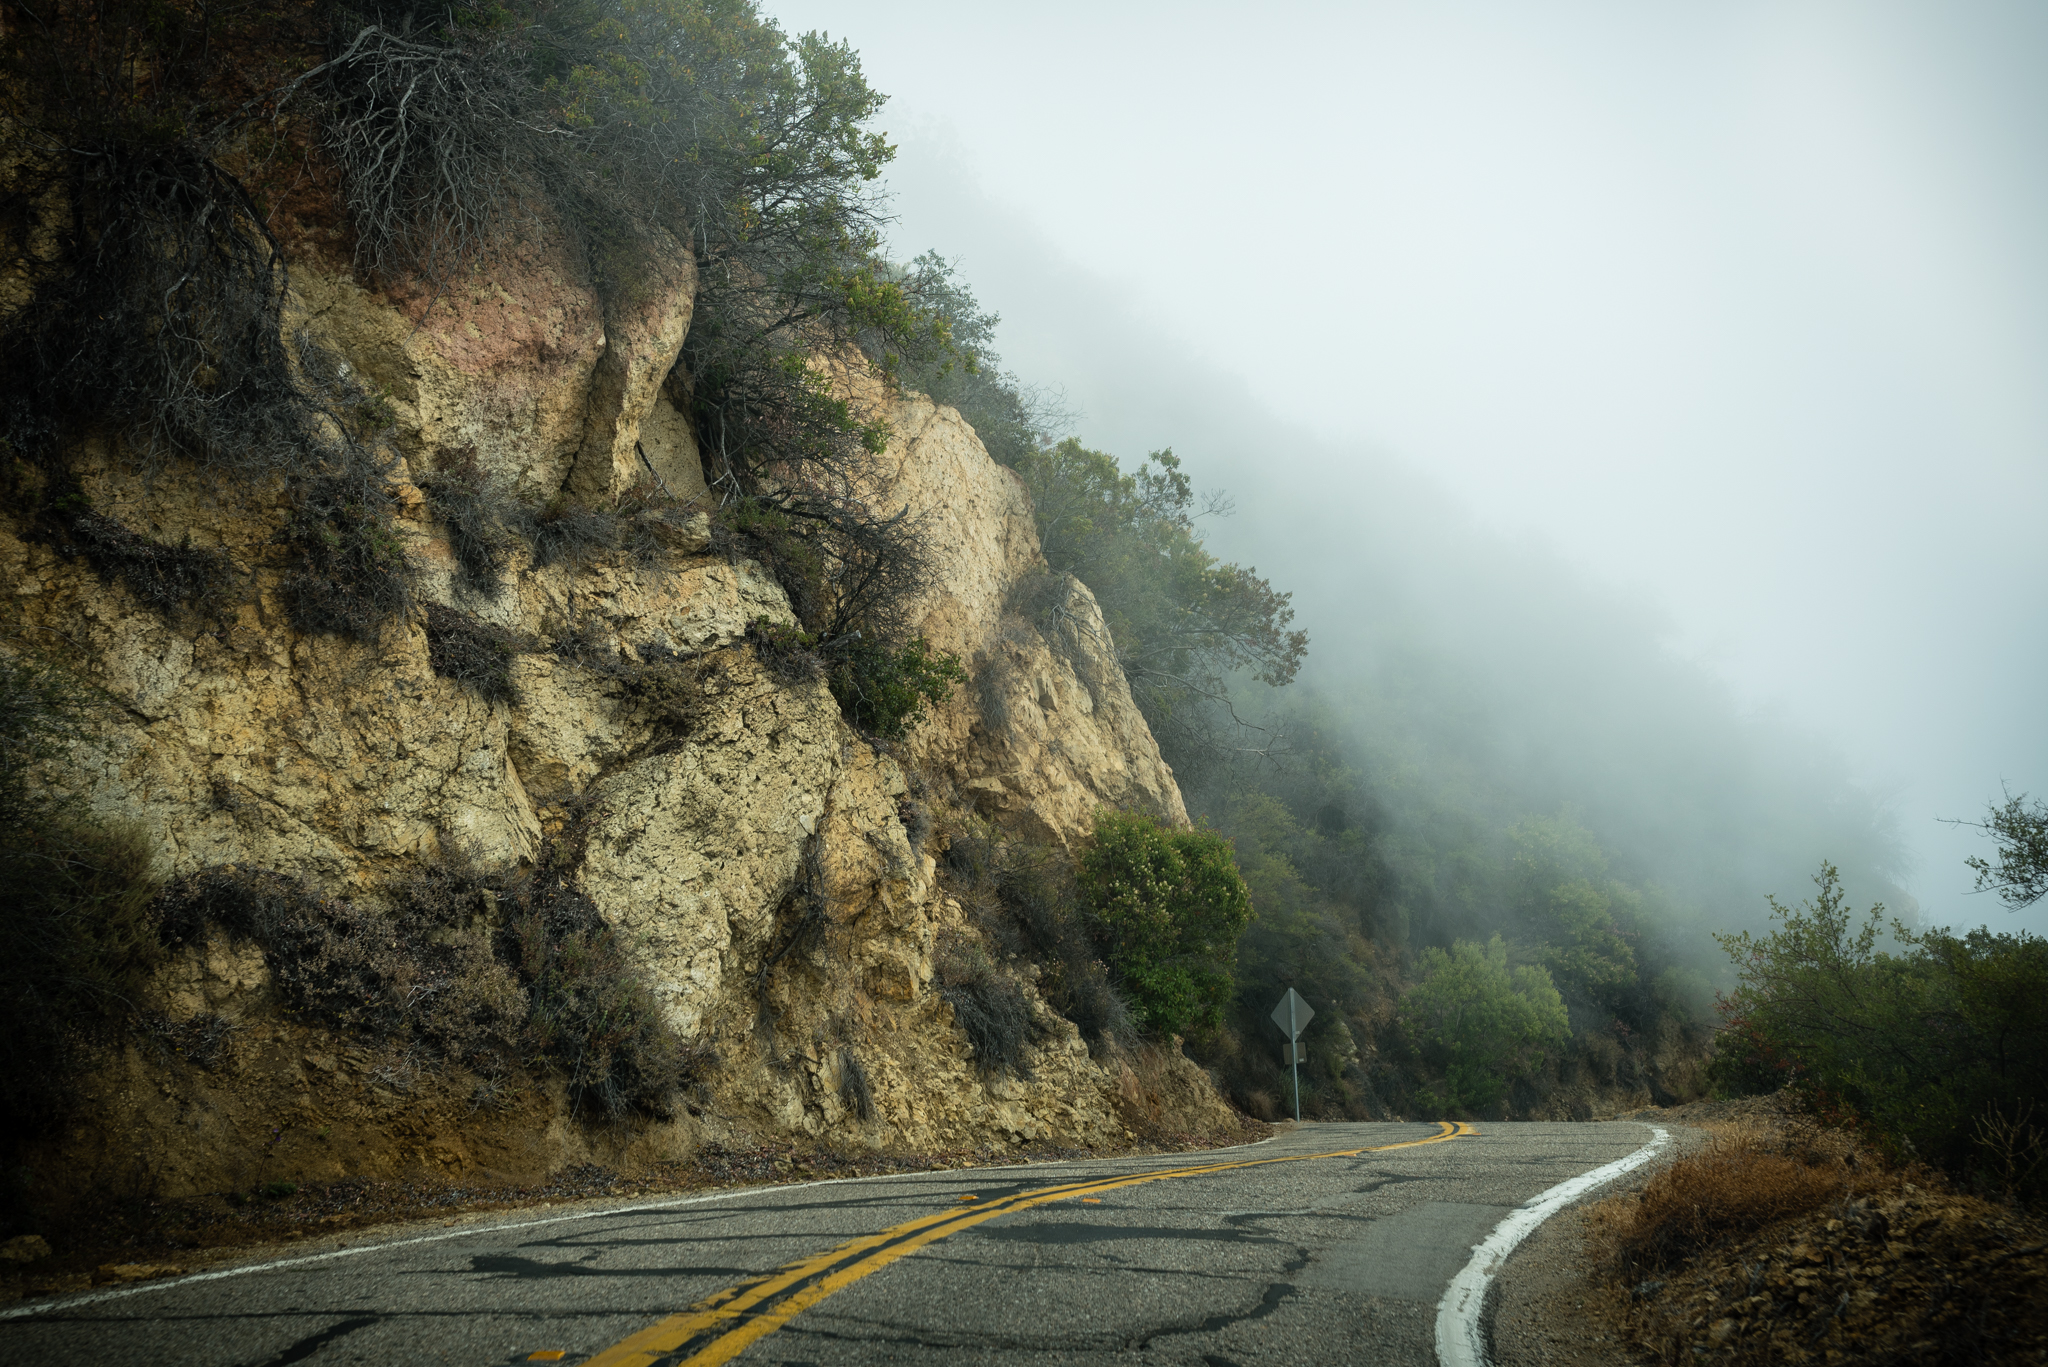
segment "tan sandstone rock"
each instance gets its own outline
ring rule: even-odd
[[[1133,807],[1184,824],[1180,794],[1129,695],[1093,599],[1079,582],[1047,580],[1025,491],[950,408],[870,390],[896,433],[871,475],[875,495],[922,518],[939,572],[917,615],[931,643],[968,660],[975,679],[890,757],[853,733],[822,682],[787,683],[764,668],[745,639],[750,621],[791,621],[783,591],[756,565],[701,553],[710,531],[700,519],[660,568],[620,560],[536,569],[515,553],[498,598],[471,602],[455,592],[448,538],[410,475],[464,451],[525,496],[612,500],[650,465],[679,499],[704,488],[671,373],[691,312],[687,255],[635,304],[606,311],[559,251],[541,242],[449,284],[440,297],[375,295],[346,279],[301,272],[294,320],[389,396],[405,450],[399,531],[425,597],[473,610],[521,639],[514,702],[486,702],[433,672],[421,619],[393,622],[373,645],[295,633],[277,596],[276,534],[288,513],[279,487],[227,487],[192,470],[141,480],[101,446],[79,456],[93,500],[141,531],[225,550],[254,592],[225,623],[172,622],[0,520],[0,574],[20,640],[43,640],[120,705],[77,782],[82,805],[140,825],[160,847],[166,876],[232,862],[282,871],[337,896],[368,898],[451,847],[487,865],[525,864],[580,810],[582,862],[574,877],[638,959],[675,1027],[717,1055],[697,1111],[606,1139],[578,1126],[560,1097],[532,1096],[496,1116],[408,1055],[351,1060],[350,1045],[259,1024],[269,977],[255,948],[220,938],[164,971],[157,1005],[175,1018],[215,1012],[248,1025],[220,1072],[170,1077],[144,1052],[122,1057],[99,1124],[68,1138],[69,1153],[151,1165],[166,1196],[243,1182],[265,1108],[288,1110],[303,1173],[541,1171],[558,1162],[674,1156],[705,1137],[779,1133],[868,1146],[1123,1142],[1131,1101],[1121,1078],[1041,1003],[1029,1078],[985,1073],[932,981],[937,932],[970,933],[905,824],[911,768],[966,795],[1014,830],[1061,842],[1084,837],[1099,807]],[[549,647],[572,620],[582,634],[576,651]],[[1198,1070],[1173,1085],[1201,1094]]]
[[[1183,827],[1189,822],[1181,796],[1116,662],[1114,646],[1091,592],[1072,576],[1050,577],[1040,553],[1029,495],[1016,475],[993,461],[959,413],[916,394],[890,396],[869,385],[864,397],[891,424],[894,436],[877,465],[877,497],[884,507],[906,506],[919,519],[942,571],[914,614],[921,632],[935,647],[958,654],[970,667],[973,685],[955,694],[912,739],[911,750],[921,767],[953,775],[982,808],[1025,836],[1065,843],[1086,836],[1099,809],[1138,810]]]

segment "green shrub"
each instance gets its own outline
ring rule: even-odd
[[[794,626],[777,623],[765,617],[759,617],[750,622],[746,636],[754,645],[757,658],[781,683],[794,685],[814,681],[823,673],[823,664],[817,653],[817,637]]]
[[[1425,1064],[1442,1078],[1441,1084],[1425,1088],[1417,1099],[1439,1113],[1475,1113],[1499,1106],[1511,1083],[1536,1071],[1548,1050],[1562,1046],[1569,1037],[1568,1014],[1547,970],[1537,966],[1509,967],[1507,949],[1497,935],[1485,945],[1457,940],[1449,951],[1430,946],[1419,957],[1419,979],[1403,997],[1400,1009],[1402,1029]]]
[[[867,190],[893,152],[870,122],[881,104],[850,47],[815,34],[791,38],[746,0],[556,5],[457,0],[427,15],[380,3],[227,11],[173,2],[25,11],[0,52],[12,114],[0,131],[26,286],[0,316],[0,439],[33,468],[58,476],[81,435],[109,432],[123,454],[154,469],[175,458],[283,485],[293,504],[284,592],[296,628],[368,642],[410,607],[410,580],[384,491],[395,406],[284,324],[288,263],[273,229],[352,241],[366,277],[443,287],[487,248],[553,232],[612,317],[668,287],[678,246],[701,264],[682,396],[720,486],[796,519],[822,570],[791,585],[808,629],[827,637],[882,632],[929,571],[915,523],[869,505],[857,482],[888,431],[858,414],[811,362],[823,353],[889,377],[907,348],[946,349],[946,329],[880,261],[880,206]],[[677,538],[673,513],[550,507],[522,520],[458,469],[426,478],[468,592],[495,591],[499,528],[529,520],[540,566],[622,549],[647,562]],[[93,522],[94,553],[171,592],[204,564],[138,548]],[[333,173],[304,178],[307,159]]]
[[[1134,1045],[1139,1037],[1127,1002],[1112,984],[1090,921],[1077,898],[1071,858],[1062,851],[1006,837],[979,821],[949,838],[941,862],[950,887],[985,938],[1002,953],[1032,960],[1042,967],[1037,987],[1046,1004],[1075,1024],[1090,1048]]]
[[[1306,657],[1308,634],[1292,628],[1291,594],[1277,592],[1255,570],[1220,560],[1207,550],[1196,529],[1199,516],[1228,509],[1217,499],[1200,508],[1191,483],[1171,450],[1155,452],[1133,472],[1123,472],[1116,458],[1069,438],[1019,460],[1016,471],[1030,491],[1046,560],[1054,571],[1074,574],[1093,591],[1134,699],[1183,782],[1248,749],[1247,724],[1230,706],[1230,684],[1242,678],[1276,689],[1291,682]]]
[[[945,324],[950,347],[914,350],[899,372],[904,383],[959,411],[993,459],[1006,466],[1016,467],[1057,438],[1057,430],[1072,417],[1044,392],[1030,389],[1002,369],[993,338],[1001,317],[983,311],[970,288],[955,276],[953,266],[935,251],[915,259],[903,272],[907,288],[921,304]]]
[[[1789,1086],[1819,1110],[1857,1119],[1887,1147],[1996,1186],[2018,1186],[2031,1195],[2048,1186],[2048,1170],[2025,1171],[2024,1156],[2007,1152],[2048,1107],[2048,942],[2025,932],[1999,934],[1980,928],[1959,936],[1939,927],[1919,934],[1893,923],[1897,952],[1878,949],[1883,907],[1872,907],[1857,925],[1845,902],[1836,868],[1825,862],[1816,878],[1817,896],[1793,909],[1769,899],[1776,928],[1768,934],[1720,937],[1737,966],[1738,988],[1723,1005],[1725,1023],[1709,1075],[1722,1090],[1744,1092]],[[2038,1133],[2031,1144],[2040,1159],[2048,1156]]]
[[[921,636],[899,649],[858,636],[842,638],[833,651],[827,680],[848,721],[861,731],[885,740],[900,739],[922,719],[926,705],[944,702],[954,686],[966,682],[967,673],[956,655],[933,651]]]
[[[1217,1029],[1232,994],[1237,941],[1252,916],[1249,892],[1236,867],[1230,844],[1212,831],[1174,831],[1143,815],[1099,814],[1091,841],[1080,856],[1077,878],[1080,897],[1093,919],[1107,960],[1147,1029],[1157,1034],[1186,1034]]]
[[[2007,792],[2003,804],[1991,804],[1984,823],[1957,823],[1974,826],[1995,839],[1995,860],[1972,856],[1964,862],[1976,874],[1975,891],[1993,891],[2011,910],[2021,910],[2048,896],[2048,805],[2037,800],[2030,803],[2025,793],[2015,796]]]

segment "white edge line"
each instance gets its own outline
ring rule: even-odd
[[[1505,1217],[1484,1241],[1474,1246],[1473,1257],[1453,1279],[1437,1308],[1435,1335],[1438,1362],[1443,1367],[1487,1367],[1480,1322],[1489,1282],[1519,1243],[1557,1211],[1591,1190],[1653,1160],[1670,1142],[1667,1130],[1651,1125],[1652,1141],[1629,1155],[1546,1190]]]
[[[946,1173],[957,1174],[1122,1161],[1115,1156],[1093,1159],[1065,1160],[974,1168],[935,1169],[742,1188],[686,1198],[598,1209],[501,1224],[478,1224],[403,1239],[358,1244],[330,1251],[237,1266],[31,1304],[0,1309],[0,1322],[190,1285],[476,1235],[516,1231],[581,1220],[679,1208],[771,1192],[788,1192],[836,1185],[910,1179]],[[1204,1151],[1216,1154],[1260,1146],[1278,1137],[1271,1135],[1252,1143]]]

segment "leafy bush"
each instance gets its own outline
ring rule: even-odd
[[[1995,860],[1972,856],[1965,861],[1976,875],[1976,891],[1993,891],[2011,910],[2023,909],[2048,895],[2048,805],[2037,800],[2030,803],[2026,795],[2007,795],[2003,804],[1991,804],[1984,823],[1969,823],[1995,838]]]
[[[57,475],[86,431],[112,431],[129,457],[155,465],[174,456],[283,484],[294,504],[285,595],[296,627],[366,641],[410,607],[409,576],[390,529],[388,405],[282,322],[289,274],[278,232],[326,243],[344,218],[365,273],[443,286],[480,251],[540,230],[563,237],[612,317],[673,284],[665,263],[687,250],[699,269],[685,399],[725,498],[742,495],[793,520],[819,569],[791,587],[808,631],[901,643],[899,607],[927,576],[920,531],[899,512],[870,508],[859,476],[888,434],[838,395],[814,357],[890,376],[907,353],[947,348],[946,328],[878,258],[880,203],[866,191],[892,152],[868,123],[880,104],[850,47],[813,35],[789,39],[746,0],[603,0],[575,5],[459,0],[428,15],[377,0],[325,0],[287,12],[121,2],[24,10],[0,43],[9,106],[1,133],[14,201],[9,258],[27,284],[0,315],[0,363],[15,380],[0,406],[0,438],[33,467]],[[540,565],[620,547],[645,558],[667,539],[660,517],[549,507],[530,519]],[[429,479],[468,590],[488,593],[497,560],[484,492],[447,469]]]
[[[750,621],[746,636],[755,648],[756,656],[772,675],[785,684],[796,684],[814,681],[823,674],[823,663],[816,652],[817,638],[795,626],[777,623],[764,616]]]
[[[1719,938],[1736,963],[1739,986],[1724,1004],[1725,1025],[1710,1075],[1726,1091],[1760,1091],[1790,1085],[1816,1108],[1861,1120],[1887,1148],[2002,1186],[2011,1163],[1996,1136],[2048,1105],[2048,942],[2027,933],[1995,934],[1980,928],[1960,936],[1939,928],[1919,934],[1893,923],[1897,952],[1878,949],[1882,906],[1874,906],[1856,926],[1831,863],[1815,877],[1817,896],[1793,909],[1769,899],[1777,928],[1760,938],[1747,933]],[[2032,1193],[2048,1173],[2026,1179]]]
[[[967,674],[956,655],[933,651],[922,636],[899,648],[858,635],[840,640],[832,651],[827,682],[849,721],[857,728],[881,739],[900,739],[922,719],[926,705],[944,702],[954,686],[966,682]]]
[[[879,259],[879,205],[864,189],[892,155],[884,136],[865,127],[880,105],[851,49],[815,34],[789,39],[744,0],[503,6],[464,0],[424,24],[393,6],[334,7],[316,95],[364,266],[439,279],[535,211],[551,216],[580,250],[609,311],[663,286],[656,259],[686,244],[698,264],[698,294],[684,352],[688,406],[722,502],[745,501],[766,515],[737,530],[788,589],[805,629],[829,641],[855,633],[897,641],[897,609],[927,576],[921,535],[903,516],[869,507],[858,474],[886,440],[886,428],[857,414],[813,358],[894,374],[905,354],[947,349],[946,328]],[[565,544],[597,540],[589,518],[546,516]]]
[[[1474,1113],[1500,1105],[1511,1082],[1532,1072],[1541,1064],[1546,1050],[1560,1046],[1570,1037],[1565,1007],[1545,968],[1525,965],[1510,969],[1505,945],[1497,935],[1486,946],[1469,941],[1456,941],[1448,952],[1432,946],[1419,955],[1419,978],[1401,1000],[1401,1023],[1415,1050],[1444,1078],[1440,1088],[1427,1088],[1420,1097],[1424,1105],[1443,1113]]]
[[[1135,1045],[1138,1035],[1127,1003],[1111,984],[1089,917],[1078,902],[1071,860],[1063,852],[1001,836],[989,826],[976,822],[951,836],[941,861],[948,883],[979,930],[1003,954],[1028,958],[1043,967],[1037,989],[1048,1005],[1074,1023],[1092,1050]]]
[[[1540,942],[1539,959],[1571,1006],[1603,1023],[1615,1015],[1639,981],[1635,942],[1639,940],[1645,894],[1608,876],[1608,858],[1590,833],[1566,816],[1526,818],[1507,832],[1512,850],[1508,869],[1518,920],[1528,936]]]
[[[1238,938],[1252,917],[1250,898],[1227,841],[1211,831],[1173,831],[1142,815],[1099,814],[1091,841],[1081,854],[1076,875],[1080,896],[1093,918],[1109,964],[1147,1029],[1160,1034],[1186,1034],[1218,1028],[1231,996]]]
[[[1000,316],[983,312],[970,288],[956,277],[952,266],[935,252],[926,252],[901,272],[907,288],[922,306],[944,324],[950,347],[921,349],[908,356],[899,372],[904,383],[959,411],[994,460],[1015,468],[1056,439],[1058,431],[1072,417],[1053,396],[1026,386],[1003,370],[993,344]]]
[[[1115,458],[1069,439],[1022,457],[1016,469],[1030,491],[1045,558],[1053,570],[1074,574],[1093,590],[1134,697],[1175,770],[1194,776],[1241,747],[1225,741],[1248,726],[1231,708],[1227,676],[1242,673],[1271,688],[1291,683],[1306,655],[1307,634],[1292,628],[1291,595],[1277,592],[1255,570],[1221,561],[1206,550],[1194,527],[1198,516],[1228,511],[1228,504],[1215,499],[1198,511],[1192,485],[1171,450],[1156,452],[1134,472],[1124,473]]]

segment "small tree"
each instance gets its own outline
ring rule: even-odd
[[[1230,511],[1227,500],[1210,498],[1202,507],[1172,450],[1158,451],[1128,474],[1112,456],[1068,439],[1019,461],[1017,471],[1031,493],[1044,555],[1052,569],[1074,574],[1090,587],[1101,606],[1119,664],[1148,723],[1184,783],[1195,773],[1244,749],[1242,732],[1251,728],[1231,707],[1231,676],[1279,689],[1292,681],[1307,654],[1308,634],[1292,627],[1291,595],[1277,591],[1253,569],[1219,560],[1207,550],[1197,530],[1197,519]]]
[[[1859,1120],[1887,1147],[1960,1173],[1975,1172],[2015,1189],[2039,1180],[2004,1171],[2015,1158],[1995,1140],[2048,1102],[2048,942],[2025,933],[1913,931],[1893,921],[1896,953],[1879,947],[1883,908],[1876,905],[1858,920],[1849,910],[1834,866],[1822,863],[1815,898],[1791,909],[1769,898],[1776,927],[1768,934],[1717,937],[1736,963],[1739,985],[1722,1006],[1727,1021],[1710,1073],[1717,1086],[1726,1091],[1764,1091],[1787,1085],[1819,1110]]]
[[[1996,843],[1996,862],[1972,855],[1965,862],[1976,873],[1976,891],[1992,890],[2012,910],[2021,910],[2048,895],[2048,805],[2038,801],[2029,804],[2025,794],[2014,797],[2008,793],[2004,805],[1990,805],[1985,823],[1966,823],[1992,836]]]
[[[1227,840],[1211,831],[1173,831],[1144,816],[1104,813],[1097,817],[1092,843],[1081,853],[1078,882],[1083,900],[1090,909],[1109,964],[1145,1026],[1158,1034],[1184,1034],[1217,1029],[1233,992],[1237,940],[1252,916],[1250,897]]]
[[[1448,952],[1434,946],[1422,951],[1419,980],[1403,997],[1400,1013],[1402,1026],[1418,1055],[1442,1072],[1442,1084],[1419,1094],[1423,1103],[1448,1112],[1474,1112],[1494,1107],[1504,1099],[1509,1082],[1528,1076],[1544,1060],[1546,1049],[1560,1045],[1570,1036],[1567,1012],[1547,970],[1534,966],[1509,967],[1506,946],[1497,935],[1486,944],[1458,940]]]

